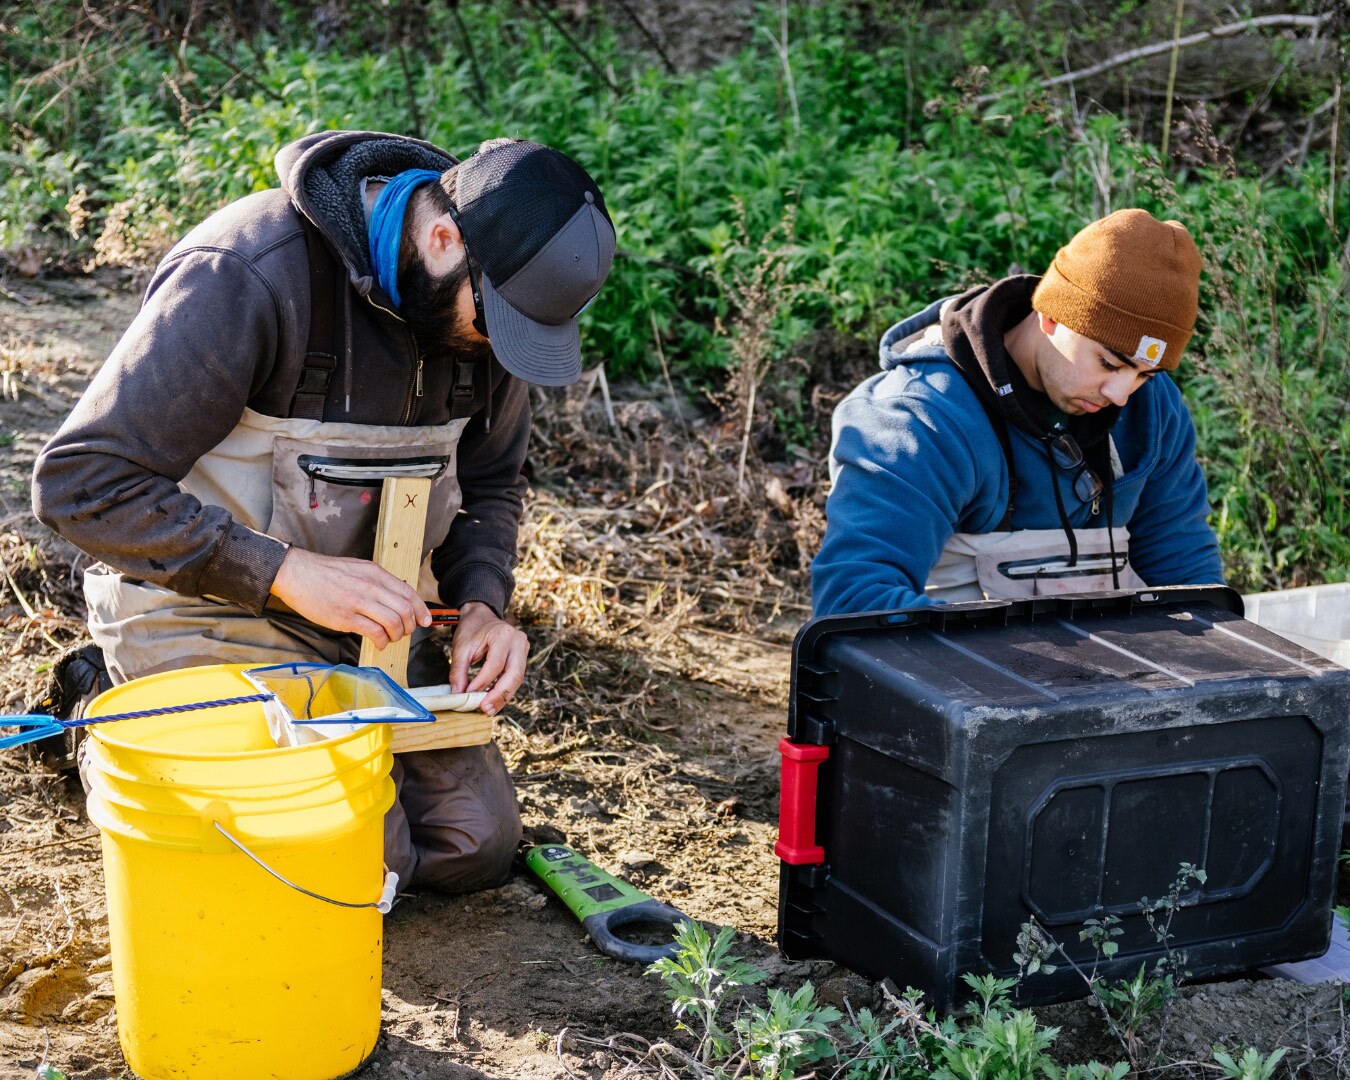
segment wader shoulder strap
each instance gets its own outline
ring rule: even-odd
[[[290,417],[322,421],[330,383],[337,366],[337,335],[338,287],[345,287],[335,259],[316,227],[305,217],[303,221],[309,268],[310,300],[310,321],[303,365],[289,411]]]
[[[1006,419],[981,399],[981,403],[999,441],[1008,470],[1009,480],[1009,491],[1008,502],[1002,519],[994,531],[999,532],[1012,532],[1012,521],[1019,481],[1015,472],[1010,439]]]
[[[322,421],[330,384],[338,362],[339,321],[344,290],[349,287],[341,268],[316,226],[306,218],[302,218],[308,257],[311,314],[303,364],[288,413],[290,417]],[[486,405],[485,392],[491,394],[491,381],[481,369],[488,365],[469,361],[456,361],[450,403],[452,420],[472,416]]]

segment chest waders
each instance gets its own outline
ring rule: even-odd
[[[1012,522],[1018,485],[1007,421],[977,395],[1001,447],[1009,477],[1009,498],[998,527],[989,533],[954,533],[946,542],[937,561],[928,573],[925,594],[946,602],[1031,598],[1036,596],[1093,593],[1146,588],[1146,584],[1128,564],[1129,530],[1125,527],[1074,529],[1072,547],[1064,528],[1014,530]],[[883,355],[900,364],[947,358],[942,341],[940,324],[942,301],[887,331],[882,342]],[[926,333],[902,352],[891,347],[922,330]],[[1107,452],[1105,466],[1113,469],[1115,453]],[[1052,470],[1050,483],[1059,483]]]
[[[382,480],[387,474],[432,476],[419,591],[425,600],[441,601],[429,565],[429,553],[444,541],[462,501],[456,466],[458,445],[473,405],[473,364],[459,364],[452,397],[452,420],[435,426],[385,426],[336,422],[323,419],[330,381],[338,366],[338,313],[349,284],[316,227],[304,220],[310,283],[311,315],[305,356],[287,417],[269,416],[246,407],[235,428],[196,464],[179,486],[204,504],[222,506],[244,527],[320,554],[364,558],[372,556]],[[175,668],[221,663],[273,664],[289,661],[355,662],[351,638],[313,625],[273,598],[260,618],[237,604],[210,597],[189,597],[97,564],[84,571],[91,637],[102,650],[114,683]]]

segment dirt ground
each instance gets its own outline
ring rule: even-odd
[[[777,742],[784,730],[791,636],[804,611],[798,575],[737,623],[692,618],[677,566],[664,567],[672,584],[636,619],[646,637],[623,637],[620,615],[595,603],[573,622],[547,599],[581,605],[590,573],[612,585],[618,574],[603,558],[623,537],[586,508],[610,505],[621,520],[638,521],[654,494],[624,491],[622,454],[603,469],[536,492],[523,538],[522,593],[536,652],[530,682],[495,730],[514,777],[527,828],[538,840],[565,840],[598,862],[698,919],[738,928],[742,953],[769,973],[769,984],[792,989],[811,978],[827,1001],[859,1007],[879,1004],[878,988],[830,963],[789,964],[775,953]],[[637,967],[602,958],[567,912],[529,876],[519,874],[503,888],[465,897],[418,895],[403,899],[386,921],[382,1040],[360,1077],[515,1080],[636,1075],[619,1034],[652,1041],[674,1037],[674,1022],[658,982]],[[78,784],[9,751],[0,752],[0,1078],[28,1077],[46,1060],[75,1080],[126,1076],[117,1039],[99,848]],[[0,646],[6,650],[3,711],[17,712],[42,682],[42,667],[79,633],[75,594],[81,557],[41,532],[26,508],[31,458],[81,390],[135,310],[135,295],[113,281],[85,279],[8,283],[0,303],[0,345],[5,377],[0,405],[0,533],[6,576],[0,607]],[[1257,979],[1191,987],[1171,1023],[1175,1056],[1208,1063],[1212,1044],[1292,1047],[1281,1075],[1344,1076],[1345,1009],[1339,989]],[[1090,1010],[1080,1003],[1040,1010],[1045,1020],[1063,1027],[1059,1046],[1066,1060],[1121,1057]],[[544,425],[538,452],[544,460],[567,456],[564,424]],[[643,402],[614,401],[620,424],[656,424]],[[588,542],[597,561],[580,568],[573,557]],[[595,535],[567,542],[578,520]]]

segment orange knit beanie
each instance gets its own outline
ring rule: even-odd
[[[1188,231],[1177,221],[1160,221],[1142,209],[1124,209],[1087,225],[1060,250],[1032,296],[1034,310],[1151,369],[1174,370],[1193,331],[1198,307],[1198,289],[1202,258]]]

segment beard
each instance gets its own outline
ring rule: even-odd
[[[408,325],[421,352],[427,355],[450,353],[477,361],[492,355],[491,345],[480,337],[460,315],[458,299],[469,272],[467,259],[440,278],[433,277],[420,257],[415,256],[399,270],[399,288],[402,298],[401,313]]]

